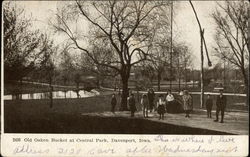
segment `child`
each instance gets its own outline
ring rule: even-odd
[[[157,109],[159,116],[160,114],[159,120],[162,119],[164,119],[165,107],[165,105],[164,107],[165,103],[164,99],[162,95],[159,95],[159,97],[157,103],[157,107],[158,111]]]

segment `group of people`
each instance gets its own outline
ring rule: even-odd
[[[141,99],[140,102],[142,106],[143,116],[145,118],[147,118],[149,112],[157,111],[159,115],[159,119],[164,119],[164,115],[167,111],[170,104],[171,106],[175,99],[173,95],[169,90],[167,94],[164,98],[164,95],[160,94],[156,102],[156,108],[154,104],[155,98],[155,94],[153,89],[152,88],[148,90],[147,94],[143,94]],[[192,97],[187,90],[185,90],[180,92],[180,98],[183,106],[182,106],[185,112],[185,117],[189,119],[192,109],[193,111],[193,101]],[[217,108],[216,109],[216,117],[215,122],[218,122],[219,118],[219,114],[221,111],[221,121],[219,122],[223,123],[225,107],[226,107],[226,98],[223,94],[223,93],[222,89],[216,100],[216,104]],[[134,117],[134,113],[136,112],[136,103],[135,98],[133,93],[130,93],[130,94],[127,101],[131,113],[131,117]],[[213,100],[210,95],[211,94],[208,94],[206,102],[207,116],[208,118],[212,118],[212,114],[211,113],[213,104]],[[112,95],[111,104],[111,111],[114,113],[117,102],[115,95],[115,94]]]

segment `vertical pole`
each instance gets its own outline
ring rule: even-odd
[[[173,21],[173,1],[171,1],[171,37],[170,50],[171,48],[170,53],[170,91],[172,91],[172,56],[173,44],[172,46],[173,42],[172,44],[173,37],[172,39],[173,31],[172,33]]]
[[[224,71],[223,79],[224,91],[226,87],[226,58],[224,56],[224,58],[223,71],[224,69],[223,73]]]
[[[203,66],[204,62],[203,64],[204,60],[203,51],[203,38],[204,30],[203,28],[200,32],[201,42],[201,72],[200,76],[201,88],[200,105],[200,109],[201,108],[203,107],[204,99],[204,90],[203,77],[204,73]]]
[[[194,69],[192,67],[192,74],[193,86],[193,91],[195,87],[195,83],[194,79],[195,81],[194,73]]]
[[[185,85],[185,89],[187,89],[187,74],[186,61],[187,63],[186,56],[186,51],[184,54],[184,75]]]
[[[178,51],[178,61],[177,59],[178,63],[178,88],[180,93],[180,82],[181,78],[180,67],[180,62],[179,64],[180,60],[179,62],[180,58],[180,55]]]
[[[236,93],[236,89],[237,77],[237,69],[235,69],[235,76],[234,89],[234,95]]]

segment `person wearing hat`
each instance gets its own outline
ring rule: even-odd
[[[226,106],[226,97],[227,96],[223,95],[223,90],[220,90],[220,94],[217,96],[216,103],[216,120],[213,121],[218,122],[219,116],[219,112],[221,112],[221,119],[220,123],[223,123],[224,121],[223,122],[224,118],[224,113]]]
[[[135,100],[134,95],[133,93],[130,93],[130,95],[128,99],[128,103],[131,113],[131,117],[134,117],[134,114],[136,110]]]
[[[148,113],[149,105],[148,99],[146,94],[143,94],[142,99],[141,97],[141,102],[143,113],[143,117],[145,117],[143,118],[148,117]]]
[[[184,94],[182,98],[183,100],[183,107],[185,111],[186,115],[184,116],[189,118],[191,116],[189,115],[190,113],[193,109],[193,103],[191,95],[190,96],[187,90],[184,90]]]

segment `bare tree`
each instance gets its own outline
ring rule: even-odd
[[[241,73],[244,79],[246,90],[245,92],[248,93],[248,84],[249,84],[247,68],[249,65],[249,42],[247,38],[249,16],[248,12],[249,8],[249,2],[241,0],[242,1],[226,1],[224,5],[220,3],[217,3],[221,11],[217,10],[212,15],[217,27],[217,31],[215,37],[217,45],[216,52],[221,59],[226,60],[241,70]]]
[[[191,67],[193,62],[192,57],[192,55],[189,49],[189,48],[186,43],[177,43],[176,45],[175,43],[174,52],[176,53],[174,57],[174,67],[177,67],[177,75],[178,79],[179,89],[180,90],[182,74],[184,74],[185,88],[187,88],[187,78],[188,68],[190,68]]]
[[[151,48],[149,52],[149,55],[148,60],[143,62],[144,66],[146,66],[148,70],[152,71],[148,71],[152,76],[156,76],[157,80],[157,87],[159,92],[163,73],[167,71],[167,67],[169,67],[170,63],[171,53],[170,55],[171,46],[171,42],[170,31],[171,33],[170,26],[170,22],[169,11],[170,7],[166,7],[163,11],[159,11],[156,15],[156,18],[154,22],[154,25],[150,25],[147,27],[153,27],[149,30],[151,31],[153,36],[150,42],[151,42]],[[147,75],[150,77],[150,74]]]
[[[56,69],[54,55],[57,53],[58,47],[54,45],[52,39],[51,41],[47,35],[44,41],[44,55],[40,64],[40,73],[42,73],[44,78],[49,82],[49,86],[50,90],[49,90],[50,108],[54,107],[53,106],[53,83],[55,75],[55,67]],[[45,74],[47,75],[44,75]]]
[[[161,42],[163,43],[154,43],[150,53],[148,61],[145,61],[145,65],[146,64],[153,69],[153,74],[154,72],[157,79],[157,87],[159,92],[160,90],[160,86],[162,78],[163,73],[166,71],[167,67],[169,67],[169,42],[167,43]]]
[[[73,57],[70,54],[70,48],[71,50],[70,44],[66,43],[66,44],[61,47],[63,47],[60,53],[61,59],[60,66],[58,67],[61,67],[61,75],[63,83],[64,87],[65,86],[69,83],[70,79],[72,79],[71,75],[68,75],[74,71]],[[64,93],[66,99],[66,94],[67,90],[65,88]]]
[[[127,110],[128,82],[130,75],[130,71],[133,66],[147,59],[149,45],[145,45],[151,36],[150,31],[148,33],[146,30],[150,20],[154,20],[154,12],[167,2],[161,1],[150,2],[146,1],[127,1],[89,1],[88,2],[82,1],[76,1],[67,6],[67,10],[71,9],[69,14],[66,10],[62,10],[56,14],[57,18],[57,23],[52,25],[59,31],[65,33],[74,43],[77,48],[84,52],[93,60],[95,64],[102,66],[108,67],[118,72],[121,78],[122,84],[122,103],[121,110]],[[96,59],[89,50],[81,45],[76,35],[72,30],[68,22],[69,18],[80,18],[89,23],[89,24],[97,29],[99,34],[98,34],[97,38],[103,38],[108,40],[110,45],[114,51],[112,52],[114,57],[117,58],[113,61],[108,63],[103,63]],[[144,56],[139,58],[135,56]]]

